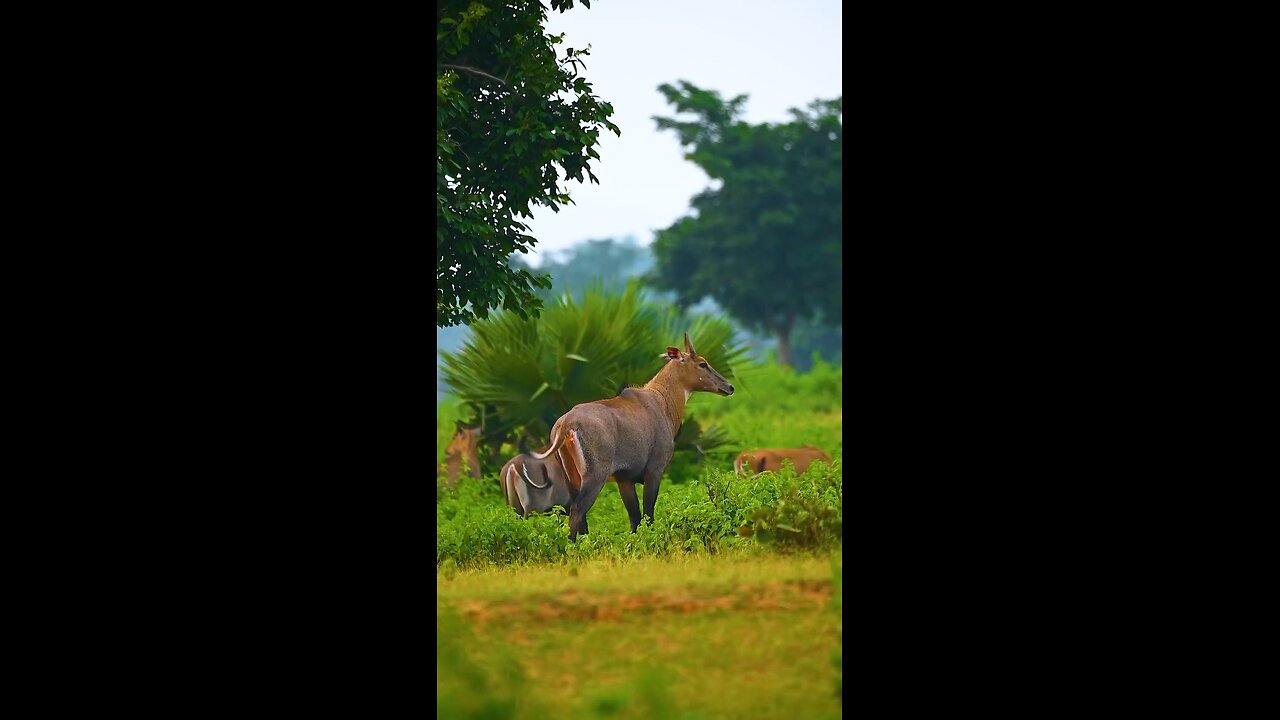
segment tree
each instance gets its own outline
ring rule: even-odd
[[[719,94],[681,80],[679,89],[665,83],[658,88],[679,113],[693,114],[694,120],[655,117],[658,128],[675,130],[690,159],[721,184],[696,195],[690,203],[694,212],[657,233],[653,247],[656,263],[648,281],[657,287],[676,291],[678,303],[686,307],[709,295],[745,327],[770,331],[778,338],[778,363],[792,366],[790,333],[798,320],[818,318],[833,325],[842,326],[842,178],[842,99],[816,100],[805,109],[791,109],[792,122],[754,125],[738,120],[747,95],[724,101]]]
[[[522,316],[538,315],[543,303],[534,295],[534,287],[550,288],[548,277],[509,267],[508,258],[514,252],[525,252],[538,241],[527,232],[533,206],[542,205],[558,212],[560,206],[571,201],[559,178],[599,182],[590,169],[601,129],[621,132],[610,120],[614,109],[592,93],[592,85],[578,74],[590,49],[566,48],[562,58],[555,52],[564,37],[543,32],[548,9],[538,0],[439,0],[437,12],[437,327],[447,326],[487,317],[489,309],[502,307]],[[574,0],[550,0],[551,7],[561,13],[573,7]]]

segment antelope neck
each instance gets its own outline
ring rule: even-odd
[[[673,437],[680,427],[686,403],[691,391],[685,388],[680,381],[676,372],[672,368],[675,362],[669,362],[643,387],[658,392],[663,398]]]

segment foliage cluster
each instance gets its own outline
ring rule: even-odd
[[[526,233],[534,205],[557,210],[570,200],[560,178],[598,182],[591,169],[602,129],[621,134],[612,121],[613,106],[594,95],[591,84],[580,73],[590,49],[566,47],[562,56],[556,51],[564,36],[544,32],[548,9],[541,0],[442,0],[437,3],[437,259],[437,326],[448,326],[486,317],[490,308],[502,307],[518,315],[537,314],[542,304],[532,289],[551,287],[547,278],[507,264],[512,252],[526,252],[537,240]],[[551,9],[563,12],[573,7],[574,0],[550,0]]]
[[[739,530],[740,534],[757,537],[760,541],[788,548],[801,548],[820,547],[833,538],[839,538],[841,533],[841,520],[838,508],[842,503],[842,497],[837,497],[836,505],[830,505],[824,500],[802,497],[798,489],[793,487],[787,489],[774,503],[756,508],[750,514],[750,518]]]

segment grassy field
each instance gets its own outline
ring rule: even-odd
[[[842,443],[842,368],[820,364],[804,375],[767,365],[734,380],[739,389],[731,398],[694,395],[685,414],[725,428],[736,442],[663,482],[653,520],[633,534],[616,488],[606,486],[589,515],[591,532],[570,544],[566,518],[557,513],[521,518],[504,505],[496,473],[437,490],[437,713],[446,718],[816,718],[841,717]],[[832,463],[818,462],[799,475],[790,469],[741,479],[732,473],[732,458],[741,448],[817,444],[833,457]],[[438,405],[438,449],[441,453],[461,414],[454,402]]]
[[[837,604],[842,557],[839,551],[827,554],[657,558],[616,561],[599,560],[565,566],[491,568],[437,573],[437,709],[440,717],[597,718],[840,718],[839,686],[840,618]]]

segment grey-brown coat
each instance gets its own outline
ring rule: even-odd
[[[692,391],[712,392],[727,396],[733,393],[733,386],[701,356],[697,354],[685,332],[685,352],[669,346],[664,354],[665,364],[651,380],[641,388],[626,388],[615,397],[576,405],[558,419],[551,429],[551,443],[547,451],[531,455],[539,460],[557,454],[566,473],[570,497],[570,540],[587,531],[586,514],[594,503],[607,478],[614,475],[634,533],[642,518],[635,488],[636,483],[644,484],[644,514],[653,517],[661,476],[673,456],[675,435],[681,424],[686,403]]]
[[[776,471],[781,469],[783,459],[791,459],[797,473],[803,473],[813,461],[821,459],[829,463],[832,459],[827,453],[811,445],[806,445],[796,448],[760,448],[741,452],[735,460],[734,466],[736,474],[741,475],[769,470]]]

